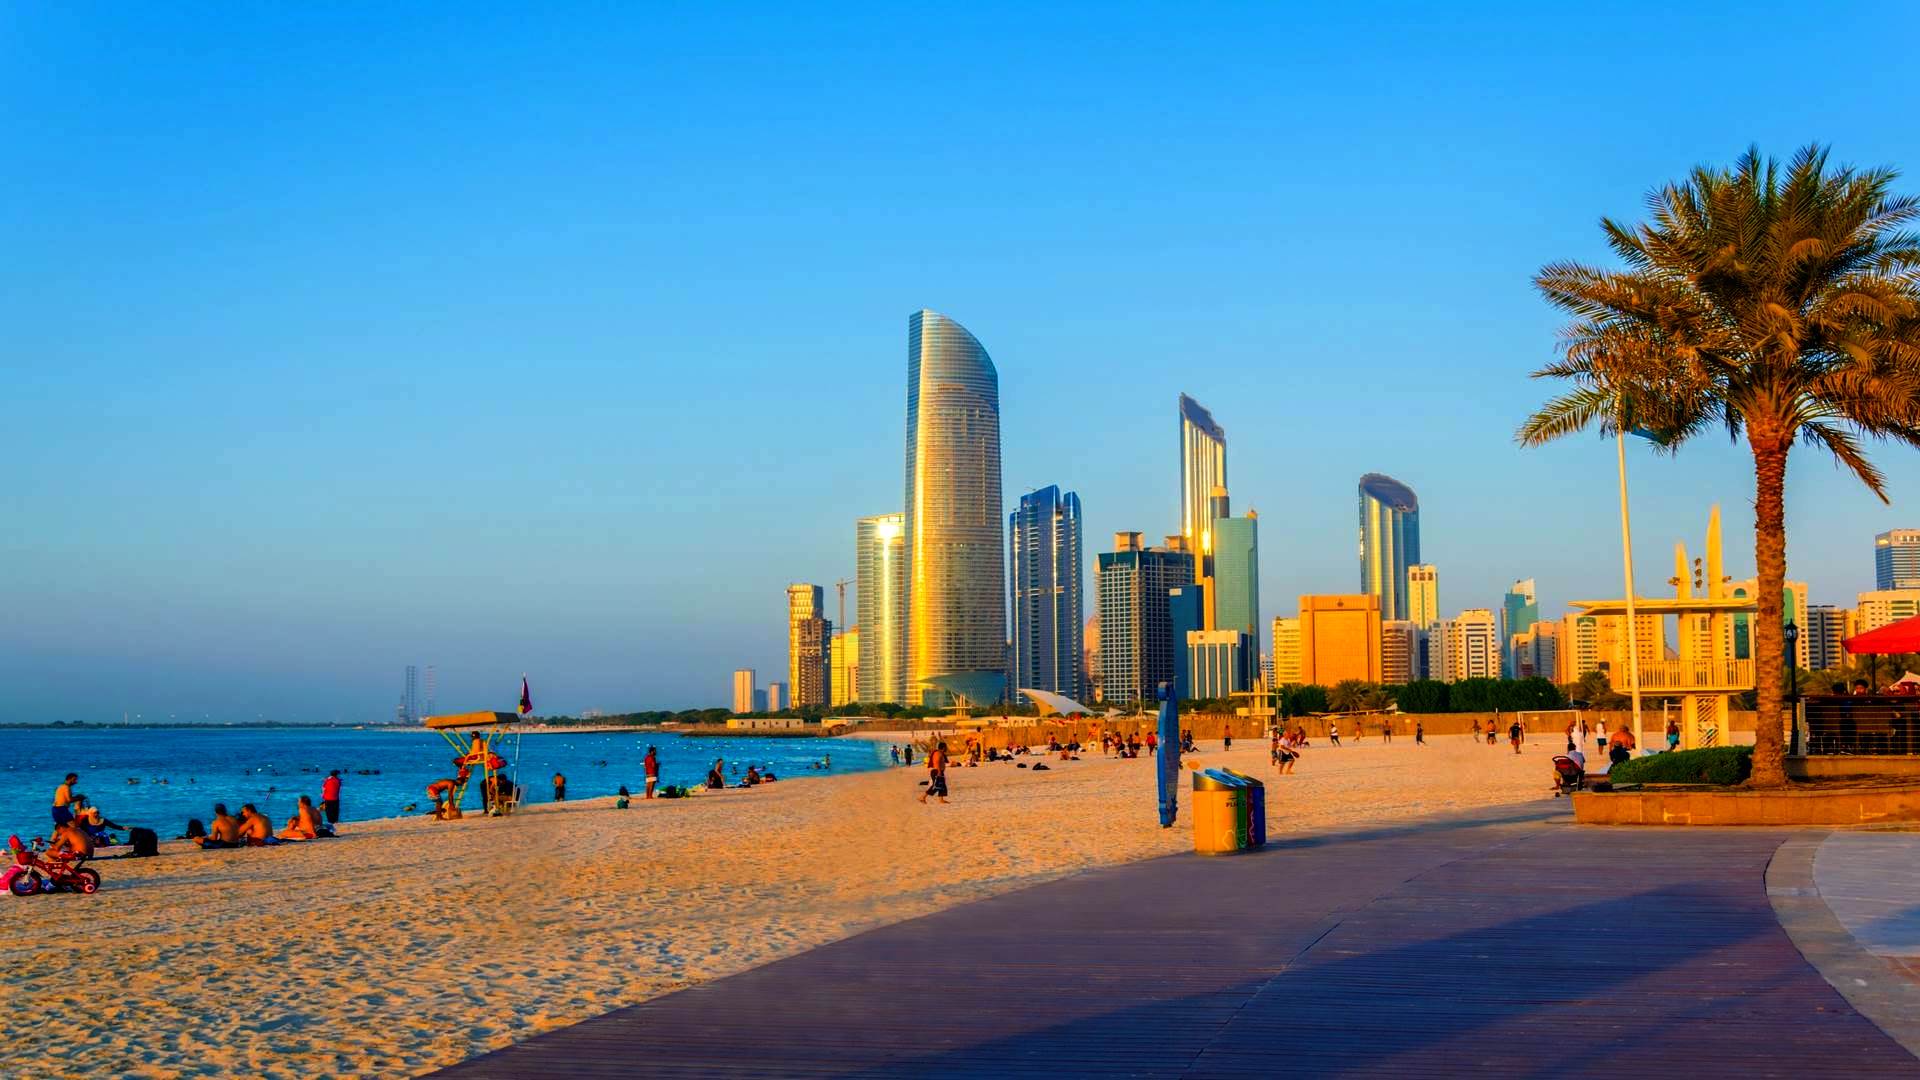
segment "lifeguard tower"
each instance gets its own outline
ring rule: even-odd
[[[1617,692],[1631,693],[1636,685],[1643,696],[1680,699],[1681,749],[1727,744],[1730,736],[1730,697],[1756,688],[1754,660],[1732,657],[1732,616],[1758,611],[1757,600],[1729,597],[1723,572],[1720,514],[1717,504],[1710,510],[1704,567],[1698,559],[1689,564],[1684,543],[1675,546],[1675,576],[1668,582],[1676,588],[1676,598],[1634,598],[1633,616],[1678,617],[1678,659],[1639,660],[1636,665],[1630,656],[1613,675]],[[1626,600],[1600,601],[1575,601],[1570,605],[1590,615],[1628,617]],[[1645,746],[1645,733],[1635,730],[1636,743]],[[1624,656],[1626,648],[1624,633],[1620,639]]]
[[[457,770],[449,805],[458,808],[461,804],[470,780],[476,773],[480,777],[483,807],[489,815],[500,816],[511,812],[516,806],[518,790],[513,784],[519,753],[518,717],[514,713],[483,711],[426,717],[423,725],[441,734],[457,755],[452,763]]]

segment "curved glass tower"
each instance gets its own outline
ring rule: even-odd
[[[963,326],[935,312],[926,309],[909,316],[905,491],[907,590],[907,699],[910,704],[944,704],[957,692],[982,705],[996,701],[1004,687],[1006,668],[1006,600],[997,373],[985,349]]]
[[[1183,392],[1179,397],[1181,476],[1181,535],[1185,537],[1188,550],[1200,559],[1211,553],[1211,522],[1216,515],[1211,501],[1215,488],[1226,488],[1226,435],[1207,409]],[[1205,567],[1198,570],[1204,577]]]
[[[1379,597],[1382,621],[1408,620],[1408,567],[1420,563],[1417,495],[1407,485],[1382,474],[1368,473],[1359,482],[1359,549],[1362,592]]]

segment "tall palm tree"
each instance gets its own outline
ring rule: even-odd
[[[1752,783],[1784,785],[1782,694],[1778,673],[1783,664],[1782,596],[1785,573],[1784,491],[1788,452],[1797,440],[1827,451],[1885,502],[1884,477],[1863,452],[1862,437],[1920,445],[1920,238],[1904,228],[1920,214],[1920,201],[1891,193],[1894,170],[1829,167],[1827,149],[1812,144],[1784,166],[1752,148],[1729,169],[1696,168],[1684,182],[1662,186],[1647,197],[1650,220],[1634,226],[1603,218],[1602,230],[1624,269],[1601,269],[1570,262],[1548,264],[1534,279],[1543,296],[1574,319],[1562,334],[1563,359],[1533,374],[1575,384],[1528,419],[1516,436],[1523,445],[1536,445],[1595,425],[1604,433],[1639,430],[1670,452],[1710,427],[1723,426],[1735,441],[1744,436],[1754,460],[1759,614],[1754,631],[1759,711]]]

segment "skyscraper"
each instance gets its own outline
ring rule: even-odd
[[[787,685],[779,682],[773,682],[768,684],[764,691],[765,701],[765,711],[772,713],[784,711],[792,705],[787,692]]]
[[[1009,521],[1013,632],[1013,690],[1029,688],[1049,691],[1078,699],[1085,693],[1082,666],[1084,604],[1081,508],[1077,495],[1051,485],[1023,496]]]
[[[981,344],[962,325],[928,309],[909,316],[905,491],[908,581],[907,698],[910,704],[945,703],[957,694],[982,704],[997,700],[1004,688],[1006,668],[1005,569],[1003,560],[1001,467],[997,371]]]
[[[1368,473],[1359,482],[1359,545],[1361,592],[1379,597],[1381,618],[1389,620],[1408,620],[1410,615],[1407,595],[1409,566],[1420,563],[1417,496],[1409,487],[1383,474]]]
[[[404,722],[410,724],[417,724],[422,716],[419,706],[418,679],[418,669],[416,665],[407,665],[405,669],[405,685],[401,708]]]
[[[1408,620],[1420,629],[1429,631],[1435,628],[1441,620],[1437,594],[1437,567],[1432,564],[1415,564],[1408,567]]]
[[[1139,532],[1116,533],[1114,551],[1099,554],[1099,593],[1101,685],[1103,702],[1154,701],[1160,683],[1172,683],[1175,657],[1169,602],[1170,590],[1193,583],[1193,557],[1167,548],[1143,548]]]
[[[1448,683],[1474,678],[1499,678],[1501,673],[1501,642],[1495,614],[1490,609],[1465,609],[1455,619],[1445,620],[1436,636],[1437,652],[1435,678]]]
[[[823,590],[821,586],[797,582],[787,588],[789,623],[789,683],[792,707],[828,705],[830,688],[831,621],[824,619]]]
[[[1199,697],[1193,691],[1190,677],[1192,669],[1189,651],[1190,634],[1204,629],[1203,587],[1197,583],[1181,585],[1170,589],[1168,595],[1170,636],[1174,653],[1173,678],[1176,701]]]
[[[1415,667],[1419,651],[1418,639],[1422,632],[1410,621],[1394,620],[1382,623],[1381,671],[1383,683],[1390,685],[1404,684],[1417,678]]]
[[[1233,630],[1247,634],[1252,642],[1260,640],[1258,522],[1256,513],[1251,511],[1244,517],[1218,517],[1211,522],[1214,629]]]
[[[906,701],[906,655],[907,579],[904,514],[895,513],[859,518],[856,523],[856,610],[860,628],[856,701],[873,703]]]
[[[1513,643],[1514,639],[1528,632],[1534,623],[1540,621],[1535,579],[1517,580],[1503,597],[1500,630],[1502,641],[1510,644],[1503,652],[1501,676],[1508,678],[1519,678],[1520,657]]]
[[[1181,475],[1180,494],[1181,502],[1180,535],[1184,538],[1187,550],[1203,559],[1210,551],[1210,525],[1213,515],[1212,497],[1215,488],[1227,486],[1226,435],[1207,409],[1184,393],[1179,396],[1179,418]],[[1196,574],[1204,574],[1203,565],[1196,569]]]
[[[829,686],[829,706],[836,708],[850,704],[857,700],[861,629],[856,625],[832,635]]]
[[[1192,630],[1187,637],[1186,651],[1189,665],[1187,680],[1190,696],[1195,699],[1224,699],[1251,688],[1253,673],[1250,662],[1252,639],[1242,631],[1230,629]]]
[[[1875,536],[1875,589],[1880,591],[1899,589],[1920,588],[1920,529],[1895,529]]]
[[[1832,670],[1844,666],[1846,657],[1842,643],[1851,634],[1852,612],[1834,605],[1811,604],[1807,612],[1807,624],[1802,631],[1802,637],[1809,642],[1808,670]]]
[[[752,669],[738,669],[733,672],[731,710],[736,713],[746,713],[757,711],[756,700],[756,671]]]
[[[1300,619],[1296,617],[1276,617],[1272,622],[1273,662],[1273,686],[1297,685],[1302,683],[1302,655]]]

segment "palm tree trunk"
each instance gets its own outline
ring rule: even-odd
[[[1768,429],[1749,427],[1749,439],[1755,462],[1756,492],[1755,554],[1757,574],[1758,610],[1753,631],[1757,689],[1756,733],[1751,785],[1759,787],[1785,786],[1783,686],[1784,642],[1782,611],[1785,571],[1784,485],[1790,439]]]

